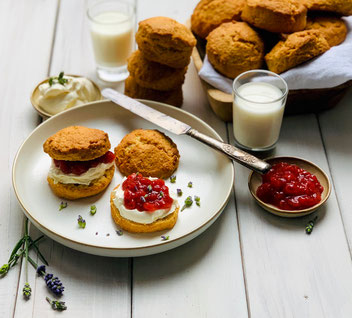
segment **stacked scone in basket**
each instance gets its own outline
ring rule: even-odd
[[[347,33],[347,28],[340,16],[352,15],[352,0],[338,0],[201,0],[196,7],[191,18],[192,31],[199,37],[207,40],[206,51],[209,61],[218,72],[230,78],[234,78],[241,73],[250,69],[265,68],[265,64],[270,71],[281,73],[313,58],[325,52],[334,46],[343,42]]]
[[[139,49],[132,54],[128,60],[128,69],[130,74],[125,83],[125,94],[133,98],[149,99],[177,106],[181,106],[183,101],[182,87],[192,51],[196,43],[196,40],[190,31],[185,26],[170,18],[164,17],[155,17],[140,22],[138,30],[136,34],[136,40]]]

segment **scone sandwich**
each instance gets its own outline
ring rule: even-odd
[[[43,146],[44,151],[52,158],[52,162],[47,179],[51,188],[56,195],[63,198],[72,200],[90,196],[100,193],[108,186],[112,179],[114,174],[114,163],[115,155],[109,151],[111,145],[107,133],[101,130],[89,128],[81,126],[70,126],[59,131],[47,139]]]
[[[112,191],[110,199],[111,213],[115,223],[128,232],[141,233],[154,232],[173,228],[177,220],[179,209],[179,205],[177,200],[175,194],[171,193],[165,184],[164,180],[156,178],[147,178],[138,173],[134,173],[126,178]]]

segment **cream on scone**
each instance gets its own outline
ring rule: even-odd
[[[53,191],[57,196],[68,199],[76,199],[91,196],[102,192],[110,183],[114,173],[114,161],[115,157],[113,153],[109,151],[111,145],[107,133],[101,130],[79,126],[70,126],[59,131],[47,139],[43,146],[44,151],[52,158],[52,162],[47,179],[50,186]]]
[[[110,199],[111,211],[112,216],[116,224],[126,231],[137,233],[154,232],[173,228],[177,220],[179,208],[179,205],[175,194],[170,191],[162,179],[154,178],[146,178],[137,173],[124,178],[121,183],[112,191]]]

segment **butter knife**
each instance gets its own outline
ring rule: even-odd
[[[212,148],[221,152],[233,160],[250,169],[263,174],[267,172],[271,167],[271,165],[264,161],[248,153],[247,153],[236,147],[210,137],[197,131],[190,126],[180,121],[154,109],[138,101],[109,88],[102,89],[102,96],[122,107],[164,129],[177,135],[181,135],[184,134],[196,139]]]

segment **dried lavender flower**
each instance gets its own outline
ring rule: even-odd
[[[84,229],[86,226],[86,221],[81,217],[83,216],[79,215],[77,221],[78,221],[78,225],[79,227]]]

